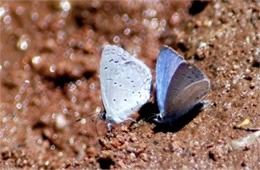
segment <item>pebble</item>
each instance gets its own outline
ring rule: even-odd
[[[93,155],[97,154],[97,152],[95,148],[93,147],[91,147],[87,149],[86,152],[88,155]]]
[[[250,84],[250,88],[253,89],[254,89],[255,85],[255,83],[253,82],[251,83]]]
[[[121,130],[124,132],[129,132],[129,131],[128,127],[124,126],[121,126]]]
[[[221,152],[223,152],[220,147],[216,147],[214,148],[210,151],[209,152],[208,156],[209,154],[209,158],[210,158],[215,161],[219,160],[219,159],[223,158],[223,153]]]
[[[132,154],[131,152],[129,156],[132,158],[136,158],[136,156],[132,151]]]
[[[62,129],[66,127],[67,125],[67,121],[64,115],[62,114],[58,114],[56,118],[55,124],[58,129]]]
[[[164,147],[163,150],[167,152],[168,151],[170,151],[169,147]]]
[[[129,152],[131,152],[136,151],[134,150],[136,149],[131,146],[127,146],[126,150]]]
[[[111,143],[111,145],[115,148],[117,148],[122,144],[118,141],[116,140]]]
[[[136,135],[135,137],[134,135],[130,137],[130,141],[132,142],[136,142],[137,140]]]
[[[140,157],[143,161],[148,161],[149,159],[148,160],[148,155],[146,153],[142,153],[141,152]]]
[[[126,165],[124,164],[123,160],[119,160],[117,163],[122,169],[126,169]]]

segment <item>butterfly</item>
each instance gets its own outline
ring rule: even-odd
[[[156,117],[154,120],[159,123],[172,122],[186,113],[191,109],[207,94],[210,89],[210,81],[204,73],[197,67],[193,66],[186,62],[182,56],[181,56],[175,51],[169,47],[163,46],[158,57],[156,65],[156,93],[157,101],[160,113]]]
[[[100,75],[101,91],[102,99],[105,111],[102,115],[101,113],[101,118],[108,121],[108,126],[115,124],[121,123],[127,120],[132,120],[130,116],[149,100],[150,98],[152,86],[152,75],[149,68],[140,60],[135,57],[130,55],[127,51],[115,45],[106,45],[102,51],[100,69]]]

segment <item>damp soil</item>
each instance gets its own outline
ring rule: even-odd
[[[259,1],[134,1],[78,1],[72,2],[66,1],[0,1],[1,54],[0,71],[1,78],[0,89],[1,94],[0,113],[0,168],[81,168],[133,168],[150,169],[154,168],[167,169],[220,169],[260,169],[260,145],[259,132],[246,131],[232,128],[244,121],[242,128],[260,128],[260,5]],[[99,119],[98,115],[104,110],[100,94],[99,71],[100,54],[106,43],[119,45],[145,62],[150,68],[155,79],[155,64],[161,47],[165,44],[179,52],[188,62],[197,66],[206,73],[211,82],[211,90],[204,99],[209,103],[198,111],[192,111],[170,126],[159,126],[148,120],[150,116],[158,111],[154,96],[136,115],[137,121],[118,125],[113,128],[111,132],[107,132],[107,122]]]

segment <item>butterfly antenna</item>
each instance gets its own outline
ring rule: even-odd
[[[93,121],[94,121],[95,127],[96,132],[98,137],[100,137],[100,135],[97,127],[97,123],[98,117],[95,117]]]
[[[88,114],[88,115],[85,115],[77,119],[76,122],[79,122],[82,121],[83,119],[86,119],[90,117],[94,116],[94,120],[91,120],[96,122],[98,122],[96,121],[97,120],[97,117],[93,115],[96,115],[97,113],[94,112],[94,113]],[[97,128],[95,124],[95,129],[96,129],[97,133],[98,134]],[[95,123],[96,124],[96,123]]]
[[[86,115],[77,119],[76,122],[78,122],[85,118],[87,118],[92,116],[97,113],[90,113],[92,114]]]
[[[154,118],[157,117],[158,114],[153,114],[153,115],[149,117],[144,119],[145,121],[149,121]]]
[[[99,138],[101,136],[98,130],[98,124],[97,126],[98,122],[97,124],[99,118],[101,120],[106,120],[106,112],[105,111],[100,113],[99,112],[98,116],[96,116],[94,120],[95,122],[95,127],[97,135]]]

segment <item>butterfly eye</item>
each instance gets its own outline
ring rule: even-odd
[[[106,113],[104,112],[99,114],[99,118],[102,120],[106,120]]]
[[[158,115],[157,117],[158,121],[160,121],[161,123],[162,119],[161,115]]]

